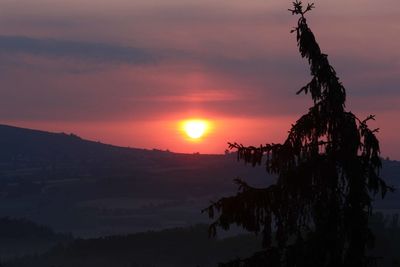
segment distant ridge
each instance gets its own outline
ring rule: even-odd
[[[75,134],[55,133],[0,124],[0,179],[43,179],[64,179],[84,177],[92,177],[96,179],[103,177],[128,176],[136,176],[138,172],[163,172],[167,169],[203,168],[202,165],[217,165],[226,160],[226,155],[207,155],[175,153],[156,149],[151,150],[145,149],[122,147],[83,139]],[[235,164],[234,159],[231,164]]]
[[[120,147],[82,139],[74,134],[54,133],[4,125],[0,125],[0,216],[23,217],[38,223],[48,225],[57,231],[74,233],[79,236],[95,236],[106,233],[136,232],[151,229],[160,229],[172,226],[181,226],[206,221],[206,216],[200,212],[211,201],[215,200],[214,196],[236,191],[236,186],[233,182],[234,177],[242,177],[253,186],[263,186],[272,182],[274,177],[265,175],[264,166],[252,167],[236,162],[236,154],[220,155],[186,154],[173,153],[159,150],[150,150]],[[400,162],[385,160],[382,175],[389,184],[399,188]],[[382,210],[400,210],[400,193],[389,194],[384,202],[378,201],[375,205]]]
[[[73,157],[85,157],[83,158],[95,156],[99,157],[117,153],[131,153],[144,152],[149,150],[121,147],[83,139],[74,134],[59,133],[55,133],[44,131],[24,128],[0,124],[0,159],[8,159],[18,157],[51,157],[67,159]]]
[[[4,125],[0,125],[0,216],[24,217],[36,222],[50,226],[58,231],[69,232],[86,236],[96,236],[100,233],[115,233],[123,231],[138,231],[168,227],[172,225],[185,225],[189,222],[200,222],[206,219],[199,211],[211,200],[211,195],[232,190],[235,186],[232,181],[236,174],[258,178],[261,171],[237,163],[234,154],[230,155],[181,154],[158,150],[151,150],[120,147],[86,140],[72,134],[47,132]],[[165,212],[168,209],[179,209],[180,211]]]

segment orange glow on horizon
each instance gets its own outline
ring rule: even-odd
[[[291,124],[298,116],[277,116],[253,118],[218,116],[214,114],[206,114],[199,116],[199,111],[186,114],[176,114],[156,120],[141,121],[137,120],[125,120],[121,121],[111,120],[86,122],[88,121],[73,121],[69,122],[59,121],[38,121],[4,120],[2,124],[57,133],[73,133],[86,140],[99,141],[103,143],[132,148],[168,150],[177,153],[192,153],[199,152],[203,154],[223,154],[228,147],[227,142],[234,142],[256,146],[267,143],[280,143],[284,141]],[[373,128],[381,128],[379,135],[382,141],[382,155],[392,158],[399,158],[399,152],[391,150],[397,139],[397,133],[400,129],[399,125],[391,123],[397,119],[397,112],[386,112],[381,114],[377,121],[372,122]],[[209,127],[200,139],[192,139],[187,136],[182,127],[184,122],[193,118],[207,121]],[[391,129],[382,126],[392,124]],[[369,114],[360,114],[363,118]]]

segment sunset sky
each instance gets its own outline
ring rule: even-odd
[[[295,92],[310,80],[308,65],[299,55],[294,34],[289,33],[298,20],[286,10],[291,7],[291,1],[273,0],[114,0],[0,0],[0,123],[58,132],[74,133],[86,139],[130,147],[166,149],[177,152],[223,153],[229,140],[251,145],[283,141],[292,123],[307,110],[311,103],[308,95],[296,96]],[[327,54],[347,90],[347,109],[362,117],[375,113],[377,120],[371,128],[379,127],[383,155],[400,160],[400,0],[320,0],[316,0],[316,7],[307,18],[323,51]],[[210,120],[210,126],[204,137],[196,141],[188,140],[179,125],[182,121],[190,118]]]

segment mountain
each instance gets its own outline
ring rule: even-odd
[[[55,179],[70,178],[74,178],[86,176],[106,176],[110,174],[115,175],[116,170],[120,175],[125,175],[133,170],[143,169],[152,164],[160,158],[165,158],[167,152],[127,148],[114,146],[86,140],[82,139],[74,134],[54,133],[27,129],[4,125],[0,125],[0,152],[1,172],[0,174],[3,179],[28,179],[30,178],[35,179],[46,175]]]
[[[34,158],[37,160],[41,159],[64,160],[82,160],[90,158],[106,159],[124,153],[133,154],[143,150],[135,149],[130,149],[103,144],[96,142],[84,140],[74,134],[56,133],[27,129],[4,125],[0,125],[0,148],[0,160],[8,160],[12,158],[21,160],[23,159]]]
[[[169,227],[190,225],[194,223],[207,221],[207,216],[199,211],[222,194],[230,194],[236,191],[236,187],[231,181],[238,176],[251,178],[254,185],[273,180],[272,176],[265,180],[264,168],[248,168],[242,164],[237,164],[235,155],[211,155],[170,153],[166,151],[125,148],[84,140],[73,134],[53,133],[0,125],[0,216],[24,217],[39,223],[51,226],[58,231],[72,232],[76,235],[88,236],[139,231]]]
[[[232,195],[237,189],[232,180],[240,176],[254,186],[270,184],[274,181],[274,177],[266,175],[264,166],[253,168],[237,162],[235,154],[219,155],[183,154],[157,150],[149,150],[119,147],[86,140],[72,134],[46,132],[0,125],[0,216],[24,217],[41,224],[48,225],[59,232],[72,232],[75,236],[89,237],[152,230],[180,226],[187,226],[202,222],[209,222],[207,216],[200,211],[222,195]],[[400,163],[396,161],[384,161],[383,175],[391,185],[399,186]],[[400,194],[391,194],[384,202],[378,200],[377,207],[381,210],[399,210]]]

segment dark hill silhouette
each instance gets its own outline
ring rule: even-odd
[[[20,158],[30,158],[34,157],[39,159],[66,160],[73,160],[78,161],[90,158],[105,159],[121,156],[133,156],[145,153],[150,151],[143,149],[136,149],[120,147],[87,140],[85,140],[74,134],[56,133],[4,125],[0,125],[0,159],[5,160]]]
[[[206,165],[217,165],[226,158],[222,155],[206,155],[173,153],[156,149],[152,150],[122,147],[86,140],[81,138],[74,134],[54,133],[4,125],[0,125],[0,178],[37,178],[50,177],[58,179],[85,177],[94,177],[127,176],[150,170],[154,172],[170,171],[176,168],[202,168]]]
[[[36,222],[50,226],[57,231],[71,232],[79,236],[93,236],[142,231],[169,227],[190,225],[199,222],[209,222],[199,211],[211,201],[221,195],[229,195],[237,190],[231,180],[237,177],[252,178],[249,182],[255,185],[265,182],[272,182],[274,178],[265,179],[264,167],[248,168],[243,164],[235,161],[236,155],[218,155],[182,154],[156,150],[149,150],[121,147],[85,140],[72,134],[54,133],[0,125],[0,216],[25,217]],[[384,161],[383,175],[391,185],[399,186],[395,176],[400,174],[400,163],[396,161]],[[387,202],[377,203],[381,209],[399,209],[400,197],[396,194],[388,197]]]
[[[72,231],[76,234],[97,234],[143,230],[180,225],[195,222],[201,217],[200,211],[213,195],[235,190],[230,181],[238,175],[255,177],[255,183],[264,175],[261,170],[249,170],[232,159],[236,155],[217,155],[183,154],[157,150],[150,150],[121,147],[85,140],[73,134],[53,133],[9,126],[0,124],[0,216],[26,217],[34,221],[52,226],[54,229],[67,232]],[[154,214],[148,214],[147,206],[151,206]]]

